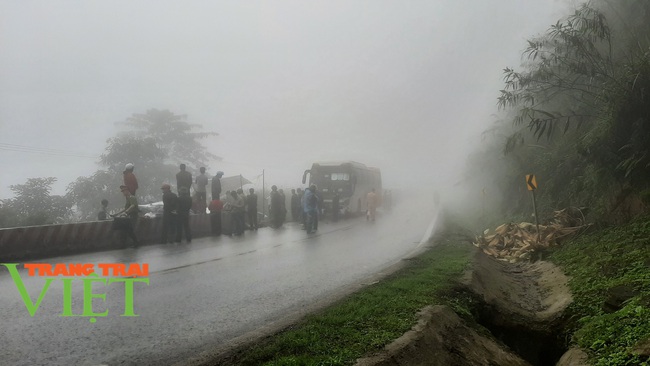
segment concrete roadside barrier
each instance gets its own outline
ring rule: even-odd
[[[118,249],[122,247],[119,237],[112,229],[112,220],[88,222],[7,228],[0,229],[0,262],[34,259],[96,251]],[[136,229],[136,234],[142,246],[160,242],[162,217],[151,218],[141,217],[138,222]],[[210,235],[209,215],[190,215],[190,224],[193,237],[198,238]]]

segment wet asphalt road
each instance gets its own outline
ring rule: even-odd
[[[136,317],[121,317],[124,307],[124,285],[94,283],[92,293],[106,293],[106,302],[95,298],[93,308],[96,313],[109,309],[108,317],[97,317],[93,324],[88,317],[62,317],[63,282],[53,281],[34,317],[30,316],[6,268],[0,267],[0,365],[165,365],[178,363],[215,348],[226,346],[236,338],[291,315],[310,305],[324,300],[344,287],[360,283],[413,252],[431,229],[435,213],[431,206],[405,203],[380,216],[374,224],[359,218],[333,223],[321,222],[318,234],[309,236],[293,222],[280,229],[263,228],[255,232],[247,231],[243,237],[197,238],[190,244],[153,246],[55,258],[33,262],[56,263],[150,263],[149,286],[135,283],[134,298]],[[35,301],[44,284],[43,278],[28,277],[25,270],[20,271],[31,298]],[[80,280],[74,280],[72,289],[73,313],[83,314],[83,286]]]

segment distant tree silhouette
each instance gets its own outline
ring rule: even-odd
[[[185,163],[190,171],[202,166],[208,167],[211,160],[221,160],[200,143],[199,139],[219,135],[214,132],[196,132],[202,125],[188,123],[186,115],[177,115],[167,110],[150,109],[146,113],[136,114],[117,124],[127,128],[107,140],[106,148],[99,162],[105,168],[88,177],[80,177],[67,187],[67,197],[73,202],[82,219],[86,220],[95,218],[101,199],[105,198],[109,200],[109,207],[113,209],[123,205],[124,200],[119,190],[122,180],[122,174],[126,163],[134,163],[139,186],[136,196],[142,204],[160,200],[160,186],[165,182],[173,184],[179,163]]]
[[[0,209],[0,219],[3,226],[25,226],[40,225],[56,223],[65,221],[70,212],[71,203],[64,197],[56,195],[50,195],[52,185],[57,179],[53,177],[45,178],[29,178],[25,184],[10,185],[10,189],[14,192],[15,197],[11,199],[3,200]]]

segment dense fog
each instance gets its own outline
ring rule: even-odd
[[[480,142],[480,135],[492,122],[504,66],[518,66],[526,38],[546,30],[568,5],[565,1],[513,0],[473,1],[440,0],[407,2],[391,1],[330,1],[324,2],[282,1],[233,2],[120,1],[100,2],[7,1],[0,3],[0,161],[4,171],[0,187],[0,199],[13,196],[9,186],[24,183],[28,178],[57,177],[52,194],[65,195],[67,185],[79,177],[93,175],[108,140],[124,126],[117,123],[153,108],[187,116],[187,121],[203,126],[196,130],[219,134],[202,140],[209,152],[219,157],[208,162],[208,174],[223,170],[227,176],[241,174],[259,186],[263,169],[267,185],[299,186],[303,171],[316,161],[353,160],[381,168],[385,188],[402,189],[421,187],[444,190],[462,180],[465,160]]]

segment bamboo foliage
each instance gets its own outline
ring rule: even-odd
[[[611,34],[604,15],[585,3],[571,15],[551,26],[544,36],[528,41],[527,47],[523,54],[527,71],[518,72],[511,68],[504,68],[504,85],[497,103],[500,109],[513,109],[515,113],[512,120],[514,125],[527,127],[537,139],[546,136],[549,140],[557,129],[563,129],[564,133],[573,125],[577,126],[594,118],[605,94],[616,82],[614,75],[611,48]],[[506,152],[512,151],[517,144],[507,144]]]

